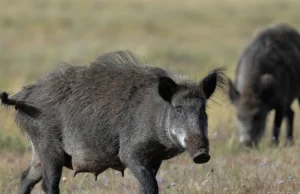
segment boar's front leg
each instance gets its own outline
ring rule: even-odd
[[[152,169],[153,169],[150,165],[144,164],[149,162],[144,161],[131,161],[129,165],[128,163],[128,168],[131,170],[134,175],[138,180],[140,184],[140,194],[158,194],[158,185],[154,174]]]
[[[152,166],[151,164],[152,168],[152,171],[156,177],[156,175],[162,162],[161,160],[155,160],[153,161],[152,162]]]
[[[155,177],[161,162],[155,162],[155,164],[153,164],[150,160],[145,154],[146,153],[140,153],[136,152],[134,153],[128,154],[127,156],[123,157],[123,161],[126,165],[126,167],[130,169],[135,177],[136,177],[140,184],[140,193],[143,194],[158,194],[158,186],[157,181]]]

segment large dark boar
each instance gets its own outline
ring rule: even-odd
[[[286,145],[293,143],[293,123],[294,113],[290,106],[296,97],[299,101],[300,89],[300,37],[297,31],[287,24],[276,24],[258,32],[248,47],[243,52],[239,60],[236,72],[236,77],[235,86],[230,80],[230,85],[229,94],[231,101],[236,108],[240,143],[247,146],[257,145],[265,130],[266,119],[269,112],[273,109],[276,110],[273,129],[272,145],[277,146],[281,124],[284,117],[287,117],[287,136]]]
[[[118,51],[101,55],[96,61],[87,66],[78,66],[64,65],[31,85],[24,87],[21,91],[9,98],[5,92],[1,96],[3,104],[16,105],[17,112],[16,121],[26,133],[31,141],[33,157],[29,168],[22,173],[20,188],[19,194],[29,193],[35,184],[41,180],[43,189],[48,194],[59,194],[59,184],[63,166],[74,170],[74,175],[80,172],[91,172],[96,176],[109,168],[124,172],[125,168],[129,168],[140,183],[141,193],[154,194],[158,193],[158,186],[155,176],[163,160],[169,159],[187,150],[195,163],[205,163],[210,160],[209,149],[209,141],[207,135],[207,126],[206,103],[217,87],[222,83],[222,71],[216,70],[211,73],[200,82],[188,80],[159,68],[145,66],[132,54],[128,51]]]

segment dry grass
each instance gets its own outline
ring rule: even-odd
[[[115,49],[130,49],[150,63],[184,72],[192,78],[200,78],[214,67],[221,65],[227,67],[228,73],[232,78],[238,56],[256,30],[275,22],[289,22],[300,29],[300,2],[295,0],[263,0],[242,1],[234,0],[189,0],[185,1],[175,0],[129,0],[125,1],[107,0],[97,1],[89,0],[85,1],[77,0],[72,1],[62,0],[45,1],[33,0],[24,1],[11,0],[0,2],[0,88],[13,92],[19,90],[21,86],[30,83],[44,73],[54,68],[59,61],[64,61],[77,64],[85,64],[91,61],[102,52]],[[215,103],[210,103],[209,122],[212,158],[210,162],[204,165],[195,166],[186,154],[163,163],[158,175],[159,185],[162,193],[295,193],[300,192],[300,142],[296,140],[296,145],[290,148],[269,149],[268,144],[270,134],[263,140],[260,151],[242,152],[237,149],[234,112],[225,96],[219,96]],[[27,141],[13,122],[12,112],[0,110],[0,144],[1,150],[0,175],[0,193],[16,193],[20,174],[30,162],[30,152]],[[67,177],[61,183],[61,193],[137,193],[137,183],[129,171],[127,170],[124,178],[110,170],[100,175],[99,180],[95,183],[91,174],[81,174],[72,179],[72,171],[65,170],[63,176]],[[297,112],[295,119],[296,138],[300,136],[297,130],[300,126],[298,106],[294,105]],[[35,188],[34,193],[41,193],[40,184]]]

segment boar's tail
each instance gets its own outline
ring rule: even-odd
[[[31,117],[37,117],[40,113],[40,111],[36,108],[25,103],[21,101],[14,100],[9,98],[9,94],[6,92],[2,92],[1,94],[0,92],[0,97],[3,105],[12,106],[14,106],[16,110],[18,110],[26,114]]]

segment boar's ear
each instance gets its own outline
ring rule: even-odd
[[[265,74],[260,77],[260,99],[261,97],[262,101],[267,102],[275,95],[275,91],[276,85],[273,75],[269,74]]]
[[[224,85],[224,80],[225,74],[223,73],[223,69],[216,69],[204,78],[201,82],[201,84],[200,84],[203,90],[207,100],[208,99],[209,99],[214,92],[217,87],[221,87],[221,89]]]
[[[230,79],[228,80],[229,84],[229,88],[228,92],[229,98],[232,104],[233,102],[233,105],[236,101],[237,100],[238,100],[240,95],[236,88]]]
[[[160,96],[165,100],[169,102],[171,102],[172,97],[174,93],[175,93],[177,89],[177,85],[171,78],[167,77],[160,77],[159,80],[159,85],[158,87]]]

